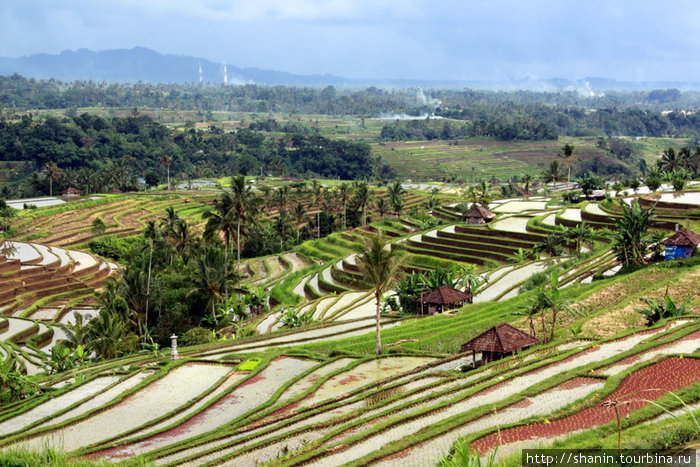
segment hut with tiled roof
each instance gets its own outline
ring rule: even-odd
[[[416,299],[418,310],[420,314],[431,314],[444,311],[445,307],[457,307],[467,303],[471,303],[472,295],[458,290],[448,286],[442,286],[434,290],[422,294]]]
[[[661,242],[665,247],[665,261],[671,261],[676,259],[689,258],[693,254],[700,244],[700,235],[688,229],[683,229]]]
[[[474,203],[469,211],[463,215],[465,221],[469,224],[483,224],[490,221],[497,215],[485,207],[478,204]]]
[[[506,323],[501,323],[462,345],[461,349],[462,353],[471,350],[475,361],[477,352],[482,353],[482,361],[484,364],[511,355],[520,350],[539,344],[539,340],[531,335],[516,328]]]

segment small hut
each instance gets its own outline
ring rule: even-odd
[[[469,211],[463,215],[464,218],[468,224],[483,224],[490,221],[497,215],[485,207],[475,203]]]
[[[671,261],[677,259],[689,258],[694,252],[700,244],[700,235],[688,229],[683,229],[661,242],[665,247],[665,261]]]
[[[62,191],[62,195],[68,197],[80,196],[80,190],[74,187],[70,187],[65,190]]]
[[[462,345],[461,349],[462,353],[471,350],[474,358],[474,362],[476,362],[476,352],[481,352],[482,356],[482,360],[484,364],[503,358],[512,354],[519,350],[528,348],[539,343],[538,339],[506,323],[501,323]]]
[[[472,298],[471,294],[463,292],[448,286],[442,286],[434,290],[421,294],[416,300],[419,313],[426,314],[426,305],[428,314],[432,314],[444,311],[446,306],[450,306],[455,307],[463,305],[465,303],[471,303]]]

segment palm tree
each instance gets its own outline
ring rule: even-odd
[[[95,352],[97,356],[106,359],[114,358],[126,353],[136,350],[136,346],[137,338],[129,328],[128,324],[121,315],[108,313],[99,313],[96,317],[91,320],[87,325],[88,349]]]
[[[547,169],[543,170],[542,174],[542,178],[545,183],[557,182],[561,180],[561,171],[558,160],[553,160],[550,164]]]
[[[578,224],[574,227],[570,227],[562,229],[562,235],[569,245],[572,252],[579,252],[581,249],[581,243],[585,242],[589,245],[599,237],[598,233],[584,221]]]
[[[663,151],[661,159],[658,160],[657,163],[658,168],[663,172],[672,172],[682,167],[682,160],[677,155],[674,149],[671,147]]]
[[[182,257],[187,254],[191,246],[195,240],[194,239],[186,221],[180,218],[174,225],[169,237],[173,247],[179,256]]]
[[[148,239],[149,251],[149,258],[147,279],[146,294],[145,312],[146,318],[146,323],[148,318],[148,313],[150,294],[151,279],[152,269],[152,260],[155,240],[159,238],[160,233],[155,225],[155,222],[152,220],[147,223],[146,229],[145,227],[144,232],[144,236]],[[139,332],[140,336],[142,334]]]
[[[53,190],[52,188],[54,180],[58,181],[62,176],[62,172],[55,162],[47,162],[44,166],[44,170],[47,174],[50,184],[50,196],[53,196]]]
[[[297,203],[294,209],[294,216],[297,228],[296,229],[296,242],[299,243],[299,241],[303,225],[308,223],[307,215],[308,211],[306,207],[301,203]]]
[[[238,175],[231,178],[231,195],[235,212],[236,228],[236,238],[237,260],[240,264],[241,246],[241,240],[242,230],[254,223],[257,212],[257,200],[250,186],[247,186],[243,175]]]
[[[387,202],[387,198],[377,198],[375,201],[376,208],[378,212],[380,217],[384,217],[388,211],[389,207]]]
[[[236,213],[233,207],[233,200],[230,192],[224,191],[220,199],[215,200],[213,211],[206,211],[201,215],[207,222],[205,228],[204,235],[204,239],[211,240],[220,230],[224,236],[225,253],[227,257],[231,247],[231,238],[235,235],[237,223]]]
[[[317,227],[317,238],[321,238],[320,221],[321,206],[320,206],[323,196],[323,188],[315,178],[311,182],[311,188],[313,199],[313,204],[315,204],[317,212],[316,213],[317,221],[316,219]]]
[[[119,288],[119,292],[126,302],[130,312],[130,319],[136,328],[139,336],[144,336],[144,327],[148,325],[148,298],[150,290],[150,279],[144,271],[134,268],[127,268],[122,275]]]
[[[286,211],[289,200],[290,192],[290,187],[287,185],[280,187],[275,191],[274,197],[277,203],[278,210],[279,212]]]
[[[648,233],[652,220],[655,215],[654,205],[648,209],[642,208],[636,200],[630,207],[626,203],[622,203],[622,217],[612,219],[615,224],[615,229],[606,234],[612,241],[612,249],[616,254],[617,258],[625,267],[635,264],[643,264],[647,248],[652,242],[651,236]]]
[[[160,219],[160,224],[163,229],[163,232],[166,236],[171,234],[173,230],[175,225],[180,219],[180,218],[171,205],[165,209],[165,217]]]
[[[370,195],[370,191],[368,186],[366,182],[354,182],[354,193],[355,203],[357,207],[361,212],[361,225],[364,226],[366,225],[366,210],[369,203]]]
[[[173,157],[169,155],[164,155],[160,158],[160,162],[166,166],[167,172],[167,189],[170,190],[170,167],[173,161]]]
[[[562,157],[567,161],[567,200],[570,189],[571,174],[571,170],[573,159],[573,153],[576,146],[566,143],[562,148],[563,153],[564,153]]]
[[[547,338],[546,331],[543,338],[545,342],[553,340],[558,316],[561,311],[566,311],[573,315],[583,315],[582,309],[583,305],[578,301],[563,298],[559,289],[558,275],[556,271],[551,272],[549,285],[540,287],[536,290],[534,299],[540,309],[549,308],[551,311],[551,317],[549,337]],[[571,306],[575,304],[582,308],[575,308]],[[544,326],[544,317],[543,319],[543,328]]]
[[[399,217],[404,205],[403,196],[406,192],[399,180],[395,180],[388,188],[388,195],[389,201],[392,206],[397,217]]]
[[[347,183],[342,183],[339,187],[339,192],[340,200],[342,204],[343,208],[343,230],[347,230],[347,202],[350,196],[350,185]]]
[[[389,244],[383,236],[371,236],[363,246],[358,249],[356,262],[365,283],[373,288],[376,304],[376,354],[380,356],[382,352],[380,319],[380,311],[381,297],[402,275],[401,267],[406,258],[400,249]]]
[[[279,214],[275,220],[273,225],[275,232],[276,232],[280,242],[280,251],[284,251],[284,243],[292,236],[289,219],[289,216],[286,210],[281,210]]]
[[[524,184],[524,188],[525,196],[529,196],[530,192],[530,183],[532,182],[533,178],[531,175],[526,173],[526,174],[521,177],[522,184],[523,182]]]
[[[195,271],[191,278],[194,285],[187,295],[198,293],[208,297],[207,308],[211,309],[211,317],[214,323],[218,324],[218,320],[216,312],[217,305],[224,299],[229,286],[235,283],[239,278],[229,263],[225,253],[220,249],[213,246],[205,246],[201,248],[200,253],[195,259]]]

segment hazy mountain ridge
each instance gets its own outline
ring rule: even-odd
[[[53,78],[64,80],[89,80],[115,82],[194,83],[199,81],[198,69],[201,63],[204,83],[224,83],[224,65],[200,58],[180,55],[164,55],[144,47],[136,47],[132,49],[118,49],[96,52],[85,49],[73,51],[64,51],[57,55],[39,54],[16,58],[0,58],[0,75],[9,75],[17,73],[23,76],[42,79]],[[279,85],[315,85],[340,83],[343,79],[329,75],[298,75],[284,72],[254,68],[241,68],[228,64],[227,68],[229,84],[242,84],[250,82]]]
[[[145,47],[136,47],[131,49],[115,49],[96,52],[86,49],[64,51],[59,54],[39,54],[15,58],[0,58],[0,75],[18,74],[36,79],[85,80],[116,82],[195,83],[199,81],[198,69],[201,64],[204,83],[224,83],[224,64],[192,56],[161,54]],[[323,86],[328,85],[406,87],[463,88],[494,90],[572,91],[594,94],[606,90],[644,90],[674,88],[685,90],[700,90],[700,83],[667,81],[623,82],[601,77],[587,77],[573,80],[564,78],[541,79],[529,77],[492,81],[425,79],[349,79],[329,74],[302,75],[273,70],[254,68],[240,68],[227,63],[228,84],[256,83],[274,85],[307,86]]]

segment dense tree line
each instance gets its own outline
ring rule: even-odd
[[[230,174],[253,174],[270,171],[278,175],[299,176],[307,175],[346,179],[363,179],[375,174],[386,173],[370,155],[368,144],[332,140],[316,134],[267,134],[243,128],[235,132],[226,132],[213,127],[208,130],[187,129],[183,132],[174,131],[145,115],[134,114],[126,117],[105,119],[98,116],[84,114],[68,119],[22,117],[19,121],[0,120],[0,161],[24,161],[27,174],[54,163],[62,170],[61,183],[75,186],[82,183],[97,185],[84,187],[87,192],[100,191],[111,188],[128,189],[134,185],[136,175],[145,176],[147,182],[165,181],[167,172],[182,176],[208,176]],[[28,183],[33,186],[41,183],[41,179],[35,171],[34,181],[29,177]]]
[[[446,121],[438,125],[430,125],[429,118],[424,120],[398,120],[383,127],[381,133],[382,139],[397,141],[447,139],[481,137],[490,137],[505,140],[519,139],[524,140],[556,140],[558,135],[554,128],[546,123],[536,122],[531,119],[510,118],[494,119],[479,119],[466,122],[462,124]]]
[[[89,81],[63,82],[56,80],[27,79],[16,74],[11,76],[0,76],[0,105],[8,109],[67,109],[83,107],[144,107],[156,109],[193,110],[204,116],[213,111],[228,111],[380,116],[395,114],[421,115],[433,113],[442,116],[471,121],[484,120],[485,124],[522,125],[540,132],[554,130],[557,134],[580,135],[624,135],[651,136],[695,133],[700,126],[699,118],[694,111],[700,107],[700,93],[695,91],[664,90],[594,93],[589,90],[544,92],[524,91],[501,92],[464,89],[382,89],[370,87],[364,89],[327,87],[323,88],[249,84],[234,86],[180,84],[116,83],[97,83]]]

